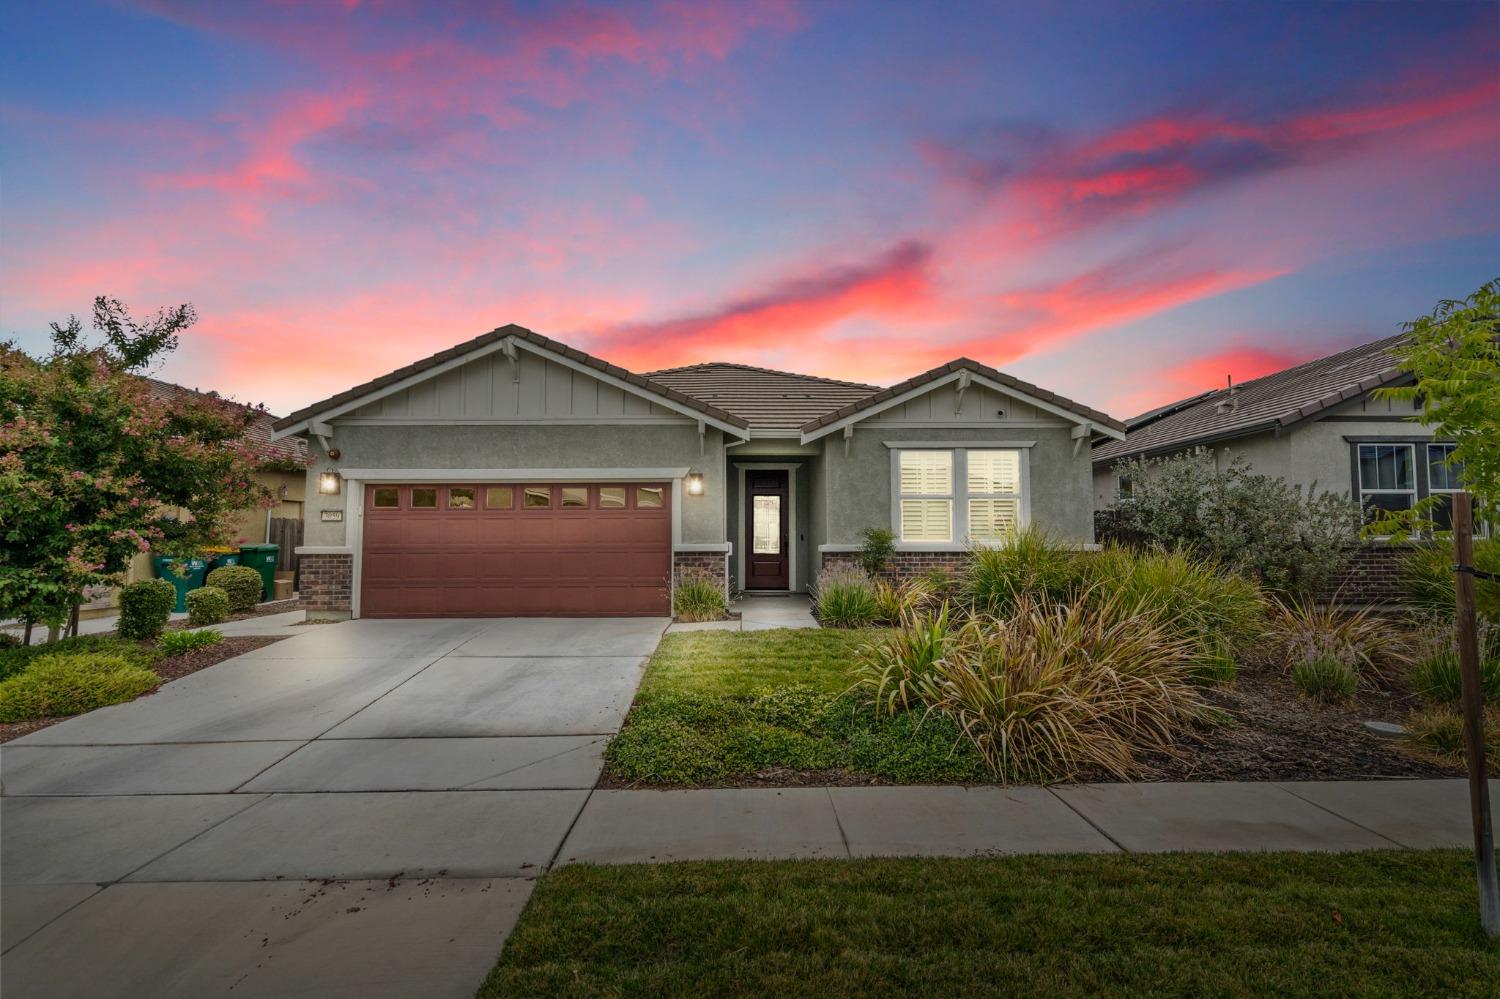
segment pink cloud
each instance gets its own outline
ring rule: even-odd
[[[1214,389],[1225,387],[1229,379],[1238,384],[1286,369],[1319,356],[1321,349],[1276,349],[1239,345],[1196,357],[1162,368],[1152,369],[1149,388],[1117,397],[1112,403],[1120,414],[1132,415]]]

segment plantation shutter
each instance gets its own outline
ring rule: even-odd
[[[920,451],[910,450],[900,452],[900,491],[902,495],[949,496],[952,492],[952,470],[953,456],[951,451]]]

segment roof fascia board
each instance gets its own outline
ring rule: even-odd
[[[616,377],[608,373],[521,338],[513,338],[517,347],[650,401],[692,419],[706,424],[736,437],[744,437],[750,432],[746,429],[729,424],[699,410],[682,404],[666,396]]]
[[[1282,429],[1274,417],[1259,422],[1182,442],[1160,445],[1096,460],[1093,465],[1107,467],[1122,461],[1138,458],[1153,457],[1176,453],[1261,433],[1276,431]]]
[[[966,375],[970,384],[978,384],[1012,398],[1018,399],[1075,424],[1089,425],[1100,433],[1115,439],[1124,440],[1124,434],[1113,428],[1097,424],[1075,412],[1020,391],[964,367],[832,423],[801,434],[801,442],[805,444],[857,423],[886,410],[902,404],[945,385],[957,382]]]
[[[271,439],[275,440],[308,432],[314,422],[327,423],[342,415],[493,353],[499,352],[509,356],[516,348],[520,348],[665,407],[694,420],[701,420],[736,437],[743,437],[746,431],[661,395],[579,362],[520,337],[506,336],[424,370],[323,411],[317,412],[281,431],[274,432]]]

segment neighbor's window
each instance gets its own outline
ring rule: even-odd
[[[636,487],[636,505],[637,509],[646,508],[662,508],[664,500],[664,490],[660,487]]]
[[[973,450],[965,451],[967,466],[967,489],[968,537],[980,541],[998,541],[1010,536],[1019,528],[1021,512],[1021,459],[1019,450]]]
[[[945,450],[903,450],[898,453],[899,501],[898,535],[903,542],[952,542],[953,536],[954,478],[953,474],[954,452]]]
[[[1381,511],[1407,510],[1414,505],[1417,497],[1414,449],[1411,444],[1359,444],[1358,449],[1359,483],[1359,503],[1374,517]]]
[[[566,508],[588,508],[588,487],[562,487],[561,492],[561,507]]]
[[[411,508],[437,508],[437,488],[424,487],[414,487],[411,491]]]
[[[476,505],[476,490],[471,487],[454,487],[449,489],[448,504],[449,509],[474,509]]]
[[[394,487],[381,487],[373,490],[373,507],[378,508],[399,508],[399,490]]]
[[[526,487],[523,492],[524,498],[524,507],[529,508],[549,508],[551,504],[551,489],[547,487]]]
[[[626,491],[624,487],[600,487],[598,491],[599,495],[599,506],[603,509],[623,509],[626,505]]]
[[[485,505],[487,509],[511,509],[514,504],[514,491],[512,486],[495,486],[485,488]]]
[[[1430,513],[1431,518],[1438,526],[1438,530],[1452,530],[1452,494],[1463,489],[1463,465],[1461,461],[1451,460],[1457,445],[1450,442],[1426,444],[1426,456],[1429,493],[1439,498],[1439,503]],[[1475,522],[1474,527],[1475,536],[1489,537],[1489,525],[1483,522]]]

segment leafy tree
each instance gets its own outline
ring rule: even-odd
[[[1121,479],[1132,483],[1130,493],[1119,498],[1113,508],[1100,512],[1095,524],[1100,538],[1130,544],[1182,547],[1200,556],[1235,565],[1254,574],[1268,588],[1290,593],[1311,594],[1322,588],[1348,557],[1349,550],[1358,542],[1360,519],[1358,505],[1341,494],[1292,486],[1285,479],[1252,472],[1244,457],[1237,457],[1224,469],[1218,469],[1212,452],[1200,449],[1163,458],[1136,458],[1116,466]]]
[[[141,373],[176,348],[179,333],[197,319],[190,304],[159,312],[143,323],[132,319],[121,302],[100,296],[94,303],[93,328],[102,334],[102,343],[90,345],[77,317],[52,327],[50,355],[33,359],[10,342],[0,343],[0,615],[58,624],[91,586],[119,583],[137,552],[187,556],[225,537],[233,512],[274,501],[253,476],[265,457],[243,438],[254,411],[209,396],[163,399],[155,395]]]
[[[1442,300],[1432,313],[1405,324],[1406,340],[1392,350],[1402,368],[1413,375],[1412,383],[1377,390],[1381,397],[1421,403],[1421,422],[1433,428],[1436,436],[1456,442],[1449,461],[1475,499],[1476,520],[1493,522],[1500,511],[1500,339],[1496,339],[1500,314],[1500,278],[1490,281],[1465,300]],[[1440,531],[1434,515],[1447,497],[1430,495],[1409,510],[1390,512],[1368,526],[1366,532],[1404,540],[1414,534]]]

